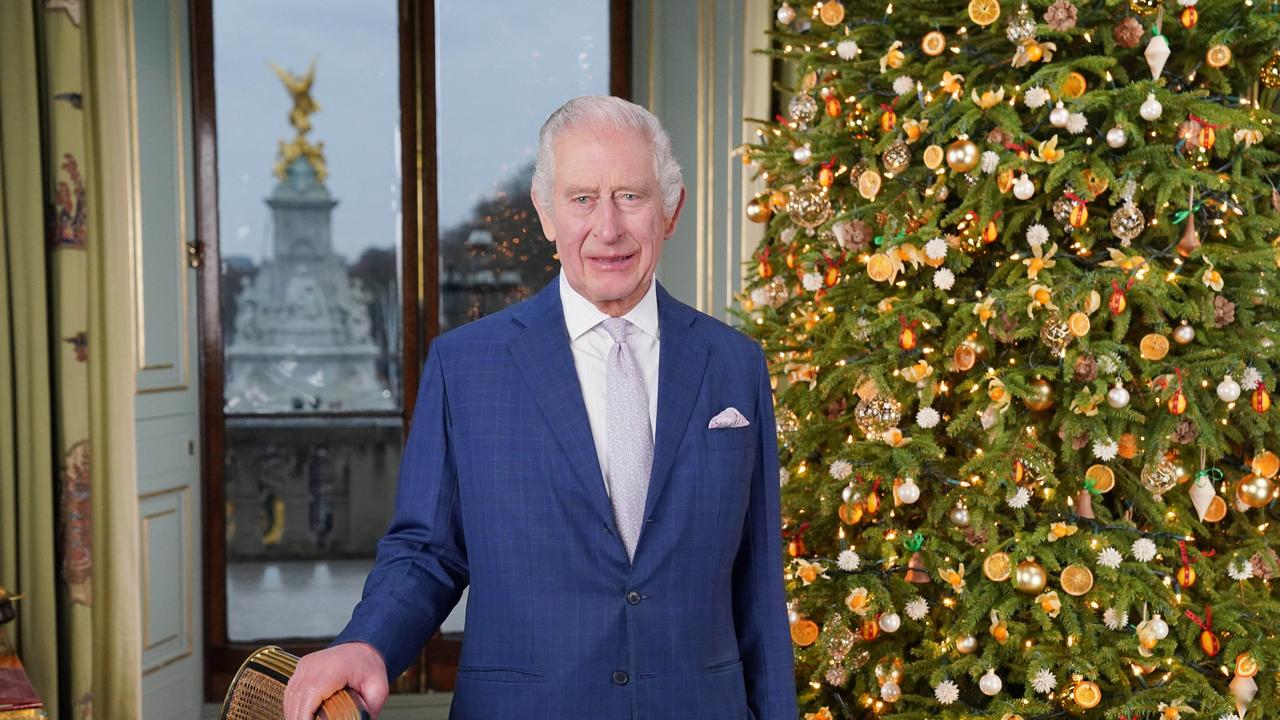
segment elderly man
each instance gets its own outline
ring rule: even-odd
[[[677,720],[795,720],[797,713],[782,569],[777,449],[770,383],[762,351],[743,334],[673,299],[654,278],[663,244],[674,232],[684,196],[680,170],[657,118],[637,105],[613,97],[580,97],[556,110],[542,127],[532,195],[546,236],[555,243],[562,268],[559,278],[528,301],[447,333],[431,344],[400,473],[395,515],[351,621],[332,647],[303,658],[285,696],[289,720],[307,720],[322,699],[345,685],[356,689],[376,713],[386,700],[388,681],[407,667],[470,585],[465,636],[450,717],[454,720]]]

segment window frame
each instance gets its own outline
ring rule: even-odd
[[[201,367],[200,392],[202,434],[201,481],[202,489],[204,692],[206,702],[220,702],[237,669],[261,643],[230,642],[227,635],[225,496],[224,336],[221,319],[221,255],[219,245],[217,139],[212,0],[189,0],[193,97],[196,239],[205,259],[198,272],[198,305]],[[435,162],[437,132],[436,123],[435,0],[398,0],[399,93],[401,135],[402,213],[402,407],[398,414],[406,437],[428,344],[439,332],[440,273]],[[436,634],[426,645],[417,662],[399,678],[393,691],[452,690],[461,649],[462,633]],[[632,0],[609,0],[610,93],[626,99],[632,96]],[[313,639],[281,638],[267,641],[298,655],[321,649],[328,644]],[[342,417],[349,413],[316,413],[313,418]]]

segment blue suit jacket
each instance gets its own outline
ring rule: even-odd
[[[454,720],[564,720],[571,717],[598,720],[796,720],[797,708],[783,578],[776,434],[769,379],[761,348],[740,332],[673,299],[660,285],[656,288],[661,342],[654,465],[633,566],[628,560],[603,482],[564,320],[557,279],[532,299],[442,335],[431,346],[400,471],[395,514],[351,621],[335,642],[367,641],[380,651],[393,677],[409,665],[470,585],[464,640],[450,717]],[[708,430],[711,418],[730,405],[744,414],[750,426]]]

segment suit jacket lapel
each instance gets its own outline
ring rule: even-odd
[[[513,356],[562,450],[568,458],[592,505],[605,523],[617,533],[613,511],[606,491],[573,357],[560,299],[558,277],[529,302],[517,308],[514,317],[527,327],[509,347]]]
[[[526,328],[511,345],[511,352],[564,453],[568,458],[591,503],[604,522],[617,533],[615,519],[600,467],[564,320],[557,278],[529,302],[518,307],[513,317]],[[667,481],[676,454],[682,442],[701,385],[708,356],[707,341],[690,329],[698,313],[675,299],[657,283],[660,342],[658,404],[654,459],[644,515],[649,518]]]
[[[645,516],[649,517],[668,479],[674,459],[683,439],[702,381],[708,354],[707,342],[700,335],[692,331],[691,326],[698,314],[691,308],[674,299],[662,286],[657,284],[660,343],[658,405],[654,462],[646,500]]]

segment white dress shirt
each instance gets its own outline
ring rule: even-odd
[[[609,317],[587,299],[574,290],[561,270],[559,278],[559,290],[574,361],[606,490],[610,490],[607,452],[606,370],[608,357],[614,342],[601,323]],[[628,344],[641,370],[648,397],[651,437],[656,429],[659,358],[659,326],[655,282],[651,281],[650,287],[637,305],[622,317],[639,329],[631,332]]]

